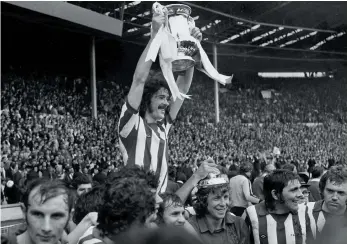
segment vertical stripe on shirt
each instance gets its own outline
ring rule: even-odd
[[[294,244],[296,243],[294,230],[293,223],[293,218],[291,213],[290,213],[284,223],[285,229],[285,234],[287,243],[285,244]]]
[[[259,225],[258,216],[254,205],[249,207],[246,210],[250,219],[252,228],[253,236],[254,240],[254,244],[260,244],[259,229]]]
[[[167,187],[167,180],[168,168],[167,164],[166,157],[164,157],[163,156],[164,155],[166,145],[163,145],[163,151],[161,155],[162,155],[161,158],[162,156],[163,158],[158,162],[163,162],[162,166],[161,164],[160,166],[160,170],[159,187],[161,193],[164,193]],[[163,144],[165,143],[161,143],[161,145]]]
[[[316,226],[316,222],[314,218],[313,213],[314,202],[308,202],[307,205],[307,213],[310,223],[310,225],[312,233],[314,239],[316,239],[316,234],[317,236],[316,232],[317,228]]]
[[[156,158],[151,156],[154,155],[158,151],[155,151],[151,150],[153,145],[155,145],[155,143],[152,143],[152,142],[154,138],[154,133],[152,133],[152,130],[148,124],[146,124],[143,120],[146,135],[145,142],[145,152],[148,151],[151,153],[145,153],[144,156],[144,167],[145,171],[151,170],[151,168],[153,165],[153,160]],[[155,165],[156,167],[156,164]]]
[[[120,116],[119,127],[119,133],[122,137],[126,138],[134,128],[137,129],[138,127],[139,122],[139,118],[138,115],[134,114],[130,111],[127,109],[127,105],[125,103],[122,108],[122,111]]]
[[[306,244],[307,235],[306,231],[306,211],[307,207],[303,204],[301,205],[299,205],[298,215],[299,221],[301,227],[302,239],[302,243],[305,244]]]
[[[277,223],[274,219],[269,213],[268,215],[266,215],[267,224],[267,228],[268,244],[278,244],[277,239]]]
[[[320,211],[318,216],[317,223],[317,228],[319,232],[321,232],[325,224],[325,218],[323,212],[324,211]]]
[[[143,120],[140,120],[140,123],[138,129],[138,134],[136,142],[135,162],[135,164],[140,166],[144,166],[144,159],[146,140],[147,137],[146,132],[144,126],[145,126]]]

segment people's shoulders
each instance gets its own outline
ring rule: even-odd
[[[233,180],[231,181],[238,182],[245,182],[249,180],[244,176],[239,174],[230,179],[230,181]]]
[[[269,214],[269,213],[266,207],[265,202],[266,201],[261,201],[260,203],[253,205],[252,205],[248,207],[247,208],[245,212],[250,213],[254,211],[258,215],[265,215]]]
[[[245,220],[241,217],[237,216],[230,212],[227,212],[226,216],[225,217],[226,224],[235,224],[236,228],[241,227],[245,224]]]
[[[258,178],[257,176],[253,182],[253,185],[261,185],[264,181],[264,177],[260,176]]]

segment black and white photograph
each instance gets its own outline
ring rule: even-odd
[[[1,151],[0,155],[1,205],[0,217],[1,244],[346,244],[347,237],[347,1],[9,1],[1,1],[1,107]]]

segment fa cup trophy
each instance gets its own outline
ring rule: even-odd
[[[176,39],[177,43],[177,57],[172,62],[172,68],[173,72],[180,71],[184,71],[196,64],[193,58],[199,51],[197,43],[198,41],[190,35],[191,29],[195,27],[194,20],[190,16],[191,12],[191,8],[189,6],[182,4],[173,4],[166,6],[168,13],[168,26],[170,31],[172,35]]]
[[[174,79],[173,72],[183,72],[193,66],[200,71],[204,73],[213,80],[215,80],[224,85],[231,82],[232,77],[219,74],[218,72],[213,66],[198,40],[191,36],[191,32],[195,27],[195,22],[191,16],[191,9],[189,6],[182,4],[173,4],[164,6],[155,1],[152,8],[153,12],[154,13],[166,16],[166,23],[160,28],[155,36],[152,36],[153,40],[147,55],[146,60],[151,60],[154,62],[159,53],[160,64],[163,74],[169,86],[174,100],[177,98],[189,98],[189,96],[179,92],[178,88]]]

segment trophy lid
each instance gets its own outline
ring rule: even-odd
[[[187,17],[189,17],[191,13],[191,9],[188,5],[180,4],[173,4],[165,6],[167,8],[168,12],[168,16],[175,15],[183,15]]]
[[[200,188],[204,188],[211,187],[228,184],[228,181],[221,175],[219,175],[209,174],[207,177],[199,182],[197,187]]]

